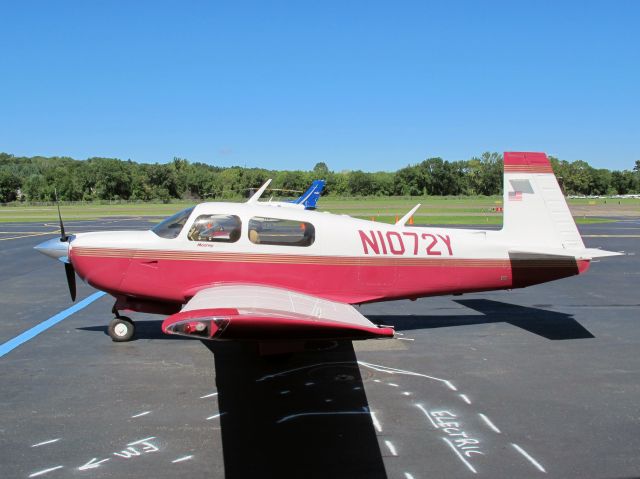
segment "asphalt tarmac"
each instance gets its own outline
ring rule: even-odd
[[[519,290],[364,305],[360,310],[374,322],[394,325],[403,336],[395,340],[316,345],[316,349],[287,358],[264,360],[250,344],[208,343],[162,335],[159,316],[136,314],[137,340],[127,343],[113,343],[105,333],[113,301],[104,295],[64,319],[58,314],[71,306],[62,265],[35,252],[33,246],[55,235],[56,224],[0,224],[0,293],[0,478],[174,478],[316,477],[329,478],[431,478],[476,477],[632,478],[640,475],[640,220],[627,218],[613,223],[580,226],[588,246],[631,253],[593,263],[588,274]],[[100,221],[67,223],[69,232],[115,229],[146,229],[151,224],[139,218],[106,219]],[[57,323],[15,347],[15,337],[51,318]],[[96,292],[78,281],[78,303]]]

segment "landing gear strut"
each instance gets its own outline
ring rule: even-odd
[[[114,342],[123,342],[130,341],[133,337],[135,333],[135,324],[130,318],[120,315],[114,305],[113,312],[115,316],[110,322],[108,326],[108,334]]]

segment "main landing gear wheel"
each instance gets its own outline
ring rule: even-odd
[[[124,342],[129,341],[133,338],[135,331],[135,327],[134,323],[129,317],[120,316],[111,320],[108,327],[108,333],[111,338],[114,342]]]

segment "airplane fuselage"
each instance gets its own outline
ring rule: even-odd
[[[193,209],[176,238],[164,238],[151,231],[124,231],[78,234],[71,244],[69,256],[79,276],[94,287],[108,292],[117,298],[123,307],[139,311],[158,312],[175,312],[200,290],[214,284],[251,284],[278,287],[349,304],[521,287],[574,275],[586,270],[590,262],[569,257],[565,258],[513,254],[501,231],[487,230],[397,226],[327,213],[282,208],[272,205],[227,203],[203,203]],[[227,242],[216,241],[215,234],[202,241],[189,236],[190,225],[205,215],[232,215],[239,224],[237,238]],[[286,235],[278,231],[279,220],[285,220],[287,225],[299,224],[305,235],[300,241],[286,242]]]

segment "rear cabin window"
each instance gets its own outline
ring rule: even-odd
[[[291,220],[261,217],[254,217],[249,222],[248,233],[249,239],[252,243],[270,245],[296,246],[305,247],[310,246],[315,241],[315,228],[311,223]]]
[[[153,228],[150,230],[162,238],[171,239],[176,238],[182,230],[194,207],[190,207],[181,211],[170,217],[164,220]]]
[[[202,215],[197,217],[189,231],[187,236],[189,240],[195,241],[220,242],[232,243],[237,241],[240,237],[241,233],[241,221],[238,216],[232,215],[212,214],[214,215]]]

